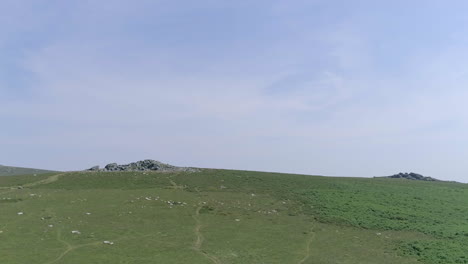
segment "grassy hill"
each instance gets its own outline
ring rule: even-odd
[[[53,171],[27,168],[17,167],[13,167],[0,165],[0,176],[12,176],[17,175],[36,174],[40,174],[49,173]]]
[[[83,172],[29,176],[0,177],[0,263],[16,264],[29,263],[51,264],[106,263],[191,263],[195,264],[246,263],[310,264],[337,263],[468,263],[468,185],[454,183],[412,181],[401,179],[387,179],[339,178],[227,170],[205,170],[194,173],[182,172],[170,173],[144,172]]]

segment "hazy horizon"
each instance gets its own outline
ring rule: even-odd
[[[401,171],[390,175],[378,175],[366,176],[352,175],[354,176],[348,175],[327,175],[308,173],[303,173],[291,171],[281,171],[261,170],[257,170],[254,169],[245,171],[249,171],[263,172],[272,173],[279,173],[288,174],[307,175],[313,176],[332,177],[350,177],[363,178],[384,177],[391,176],[395,174],[402,173],[417,173],[412,171],[410,172],[405,172]],[[95,166],[100,166],[98,167],[102,169],[110,163],[104,164],[99,164],[97,163],[92,166],[85,168],[79,168],[72,170],[60,170],[52,168],[30,168],[33,169],[59,171],[69,172],[76,171],[84,171],[90,169]],[[227,168],[205,167],[197,167],[205,169],[226,170],[238,170],[243,171],[246,169],[238,168]],[[172,165],[184,167],[195,167],[189,164],[175,164],[158,160],[159,161]],[[6,165],[1,163],[0,166],[25,168],[29,168],[20,165],[16,166]],[[130,161],[117,164],[121,165],[128,164],[132,162],[141,161],[139,160]],[[456,181],[462,183],[468,183],[467,181]],[[432,177],[429,175],[422,175],[428,177],[426,176]],[[115,162],[110,162],[113,163]],[[446,180],[449,181],[451,180]]]
[[[0,3],[0,129],[0,164],[43,169],[78,170],[113,162],[126,163],[143,159],[153,159],[177,165],[324,175],[369,177],[390,175],[400,172],[414,172],[444,180],[468,182],[468,138],[468,88],[468,32],[467,1],[339,1],[335,0],[291,1],[134,1],[19,1],[7,0]]]

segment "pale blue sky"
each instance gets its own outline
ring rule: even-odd
[[[468,15],[468,1],[351,1],[323,0],[195,1],[121,0],[111,1],[5,0],[0,2],[0,164],[67,170],[83,169],[94,165],[151,158],[178,165],[289,172],[341,176],[361,176],[388,175],[402,171],[412,171],[444,179],[468,182]]]

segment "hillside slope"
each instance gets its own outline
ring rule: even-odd
[[[6,166],[0,165],[0,176],[13,176],[18,175],[37,174],[41,174],[53,172],[53,171],[37,169],[27,168],[20,167],[16,167]]]
[[[25,263],[54,264],[103,263],[191,263],[195,264],[246,263],[310,264],[315,263],[467,263],[468,257],[468,188],[465,184],[414,181],[393,179],[336,178],[243,171],[218,170],[203,170],[199,172],[160,173],[156,172],[82,172],[32,176],[0,177],[0,253],[0,263],[20,264]]]

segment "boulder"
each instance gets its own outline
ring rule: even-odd
[[[107,164],[105,167],[105,170],[108,171],[118,171],[119,169],[119,165],[116,163],[109,163],[111,164]]]
[[[87,170],[90,171],[99,171],[100,169],[100,167],[98,166],[94,166],[89,169]]]

